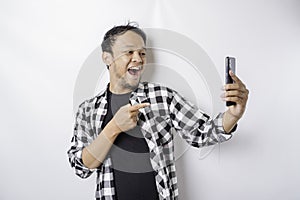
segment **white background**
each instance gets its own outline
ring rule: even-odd
[[[93,199],[95,186],[95,175],[84,181],[75,176],[69,165],[66,152],[69,147],[73,125],[73,92],[76,79],[82,64],[90,53],[99,45],[105,32],[114,25],[123,24],[129,19],[139,22],[141,27],[160,28],[169,29],[183,34],[197,42],[207,53],[217,67],[219,74],[223,77],[223,63],[225,55],[235,55],[238,59],[237,72],[250,90],[250,95],[247,111],[240,123],[235,137],[203,160],[199,160],[199,150],[189,149],[177,162],[181,199],[193,200],[197,199],[208,200],[231,199],[300,199],[300,167],[299,104],[300,96],[299,92],[300,20],[300,1],[294,0],[241,1],[237,0],[220,1],[212,0],[193,1],[165,0],[139,1],[135,0],[119,1],[61,1],[53,0],[27,1],[15,0],[7,1],[1,0],[0,5],[0,99],[1,111],[0,120],[1,124],[0,135],[0,200],[35,199],[73,199]]]

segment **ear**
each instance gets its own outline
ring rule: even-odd
[[[102,55],[102,59],[104,63],[108,66],[113,62],[113,55],[112,57],[111,53],[107,52],[103,52]]]

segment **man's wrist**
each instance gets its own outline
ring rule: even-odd
[[[106,127],[108,130],[108,134],[109,132],[111,136],[118,136],[122,131],[118,125],[117,124],[114,118],[112,118],[110,122],[109,122]]]
[[[231,117],[233,121],[234,120],[238,121],[241,117],[242,116],[238,116],[231,113],[230,109],[228,109],[225,113],[230,116],[230,119]]]
[[[223,128],[226,133],[230,133],[231,131],[235,126],[240,118],[239,117],[232,114],[229,110],[229,109],[224,113],[223,118]]]

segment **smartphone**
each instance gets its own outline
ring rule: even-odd
[[[234,83],[234,82],[229,73],[229,70],[231,70],[235,75],[236,71],[236,59],[233,57],[229,57],[228,55],[225,59],[225,84],[230,84]],[[235,102],[227,101],[226,104],[226,106],[229,106],[237,104]]]

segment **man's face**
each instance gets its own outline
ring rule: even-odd
[[[117,37],[112,47],[113,57],[113,61],[109,67],[110,75],[110,88],[112,92],[117,93],[124,93],[132,91],[137,88],[141,78],[146,60],[146,51],[144,42],[141,36],[136,33],[132,31],[128,31],[123,34]]]

